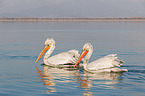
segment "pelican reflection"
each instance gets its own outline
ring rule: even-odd
[[[80,67],[76,68],[62,68],[64,69],[57,67],[53,67],[45,65],[44,66],[43,71],[39,70],[35,65],[35,69],[37,70],[37,74],[38,72],[41,79],[41,83],[42,81],[43,83],[47,88],[48,90],[45,91],[48,93],[48,94],[52,92],[56,92],[56,88],[57,82],[64,83],[75,82],[74,77],[76,73],[77,75],[79,71],[78,68]]]
[[[80,87],[82,88],[83,96],[93,96],[93,90],[90,89],[93,87],[95,87],[97,91],[98,87],[99,89],[101,88],[105,89],[103,88],[108,89],[121,89],[121,85],[120,87],[119,84],[120,82],[121,84],[123,79],[121,77],[123,73],[110,73],[106,72],[100,73],[96,73],[94,74],[86,71],[85,70],[83,74],[76,74],[76,82],[80,85],[76,87]],[[114,86],[117,84],[119,86]]]
[[[79,69],[69,68],[62,69],[62,68],[51,67],[46,65],[44,65],[43,72],[36,67],[35,68],[38,72],[40,76],[41,80],[43,83],[47,88],[46,93],[50,93],[55,92],[57,91],[56,87],[58,83],[63,85],[65,89],[66,84],[67,85],[69,85],[66,87],[78,87],[82,89],[83,95],[88,96],[93,96],[93,90],[91,90],[92,87],[98,89],[96,88],[100,88],[117,89],[122,87],[118,85],[116,88],[116,84],[122,83],[122,81],[123,79],[121,78],[123,73],[97,73],[93,74],[86,71],[82,70],[84,72],[80,72],[80,71]],[[75,84],[73,83],[71,82],[75,82]]]
[[[37,73],[39,73],[41,79],[41,83],[42,81],[44,86],[45,85],[46,86],[48,90],[46,90],[47,93],[54,92],[56,92],[56,90],[54,86],[56,85],[55,81],[53,80],[51,75],[49,74],[45,74],[41,72],[43,71],[39,70],[35,65],[35,69],[37,70]]]
[[[119,89],[121,88],[120,86],[116,87],[113,85],[117,84],[122,83],[123,80],[122,75],[124,73],[111,73],[105,72],[101,73],[103,72],[99,73],[93,73],[95,74],[85,71],[84,72],[82,76],[78,75],[77,78],[77,80],[80,85],[81,86],[77,86],[83,88],[85,89],[83,90],[90,90],[91,87],[98,87],[96,88],[102,87],[110,89],[115,88],[115,89]]]

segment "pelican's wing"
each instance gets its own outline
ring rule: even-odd
[[[69,64],[67,63],[75,64],[77,60],[77,59],[79,56],[79,54],[77,50],[69,50],[71,51],[63,52],[61,53],[53,56],[47,59],[47,63],[51,65],[55,65],[64,64]]]
[[[120,65],[124,62],[116,57],[117,54],[111,54],[109,55],[108,55],[104,57],[99,59],[92,62],[87,65],[86,66],[87,69],[90,70],[100,70],[110,68],[112,68],[116,66],[122,66]]]
[[[68,52],[71,56],[72,57],[74,58],[70,58],[70,60],[74,65],[76,63],[80,55],[78,50],[74,49],[73,50],[69,50]]]

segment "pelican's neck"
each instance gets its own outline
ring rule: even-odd
[[[84,64],[88,64],[90,58],[92,54],[93,50],[89,50],[89,51],[86,55],[84,59],[84,63],[83,61]]]
[[[51,45],[50,49],[46,52],[43,59],[45,60],[48,59],[51,54],[55,48],[55,47],[54,43],[53,45]]]
[[[83,62],[84,68],[86,71],[87,69],[87,65],[89,64],[89,60],[92,54],[93,50],[89,50],[89,51],[86,55]]]

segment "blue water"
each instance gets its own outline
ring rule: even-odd
[[[103,95],[112,96],[145,96],[145,58],[145,22],[0,22],[0,96],[56,96],[105,96]],[[44,65],[42,59],[36,64],[34,63],[36,59],[44,45],[44,41],[48,38],[54,38],[56,42],[56,47],[52,55],[72,49],[76,49],[81,51],[84,44],[88,42],[92,44],[94,49],[90,62],[106,55],[114,53],[117,53],[119,58],[125,61],[123,68],[128,70],[128,72],[120,73],[104,73],[94,74],[88,73],[82,70],[83,69],[78,70],[55,68],[49,67]]]

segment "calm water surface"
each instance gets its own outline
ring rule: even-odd
[[[145,96],[145,26],[145,22],[0,22],[0,96],[63,96],[106,96]],[[55,50],[52,55],[71,49],[76,49],[80,51],[85,43],[89,42],[94,46],[94,51],[92,56],[90,62],[104,56],[108,54],[117,53],[119,58],[125,61],[123,68],[129,70],[129,72],[121,73],[108,73],[92,74],[84,72],[82,69],[78,70],[64,69],[54,68],[43,65],[43,61],[42,59],[36,64],[34,63],[42,48],[43,48],[44,42],[48,37],[50,38],[54,38],[56,42],[56,46]]]

